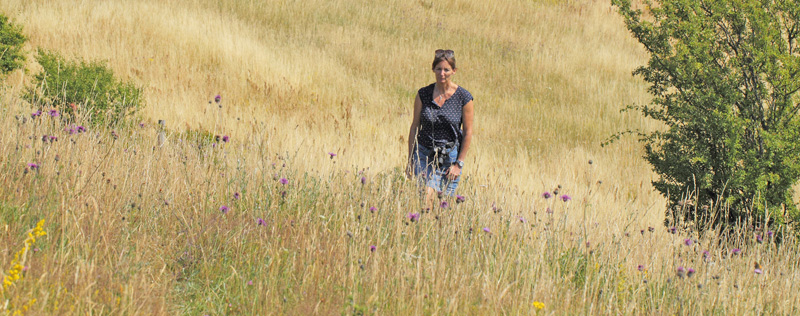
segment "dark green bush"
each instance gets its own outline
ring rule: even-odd
[[[35,85],[28,90],[25,96],[27,100],[34,104],[56,107],[67,118],[84,118],[94,124],[101,124],[112,125],[120,122],[134,114],[142,105],[140,88],[131,83],[119,81],[114,76],[113,71],[101,62],[80,62],[68,61],[60,55],[54,52],[48,52],[40,49],[35,57],[44,70],[35,76],[34,81]]]
[[[695,205],[691,207],[670,208],[683,210],[671,215],[699,223],[709,222],[733,228],[735,223],[748,222],[775,224],[799,222],[800,214],[793,200],[793,188],[800,176],[800,81],[800,1],[744,0],[659,0],[645,1],[644,10],[635,9],[630,0],[612,0],[624,19],[627,27],[650,55],[649,62],[635,71],[649,86],[653,103],[634,107],[648,117],[663,123],[666,128],[644,135],[645,157],[660,178],[652,184],[675,205]],[[684,198],[694,200],[681,203]]]
[[[22,32],[22,27],[9,23],[7,17],[0,15],[0,74],[4,75],[14,70],[22,67],[25,60],[25,57],[22,50],[22,46],[26,39]]]

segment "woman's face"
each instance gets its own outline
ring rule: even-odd
[[[455,69],[453,69],[447,61],[441,61],[434,67],[433,71],[436,77],[436,81],[439,83],[447,83],[450,79],[451,76],[455,73]]]

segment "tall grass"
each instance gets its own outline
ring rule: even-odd
[[[30,75],[19,71],[8,78],[0,96],[0,217],[0,271],[25,244],[26,233],[44,218],[46,233],[26,255],[24,276],[0,295],[0,310],[47,314],[491,314],[761,314],[797,314],[798,249],[791,235],[746,227],[737,235],[664,229],[662,200],[650,187],[651,176],[631,138],[601,149],[599,142],[618,130],[658,128],[636,116],[618,113],[623,104],[648,101],[641,82],[630,77],[630,71],[646,59],[607,4],[594,1],[540,2],[392,1],[379,5],[364,1],[20,1],[0,2],[0,9],[25,28],[31,46],[56,50],[80,59],[106,60],[116,73],[144,85],[147,104],[141,124],[77,132],[76,123],[46,116],[34,118],[18,94]],[[409,220],[420,209],[417,189],[401,172],[414,92],[430,81],[430,55],[435,48],[454,48],[460,64],[455,80],[476,95],[476,136],[459,193],[467,198]],[[159,144],[157,119],[167,121],[166,142]],[[228,143],[213,136],[230,135]]]

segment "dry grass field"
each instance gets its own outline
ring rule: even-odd
[[[440,1],[278,0],[272,1],[220,0],[3,0],[0,12],[24,27],[29,52],[41,48],[60,52],[71,59],[106,62],[120,77],[143,86],[146,106],[130,124],[113,128],[93,127],[77,131],[86,122],[69,122],[48,116],[30,117],[35,108],[20,97],[39,67],[31,57],[25,71],[12,72],[0,86],[0,278],[0,314],[61,315],[274,315],[378,315],[751,314],[788,315],[800,313],[800,255],[792,235],[753,228],[733,235],[667,229],[663,224],[665,203],[649,184],[653,177],[634,138],[625,138],[605,148],[599,144],[616,131],[659,128],[635,113],[619,113],[626,104],[648,102],[645,85],[630,72],[648,59],[607,1]],[[415,90],[433,81],[430,63],[437,48],[455,49],[459,69],[453,80],[475,95],[475,135],[459,192],[465,202],[443,199],[440,207],[413,220],[420,208],[418,189],[402,175]],[[159,144],[157,119],[166,121],[166,142]],[[198,132],[231,137],[223,142],[198,136]]]

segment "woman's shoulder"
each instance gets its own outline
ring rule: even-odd
[[[458,94],[462,100],[464,105],[465,104],[469,102],[473,100],[473,97],[471,93],[466,89],[459,85],[457,89],[456,94]]]
[[[419,95],[423,95],[432,94],[435,84],[436,83],[432,83],[419,89],[418,92]]]

